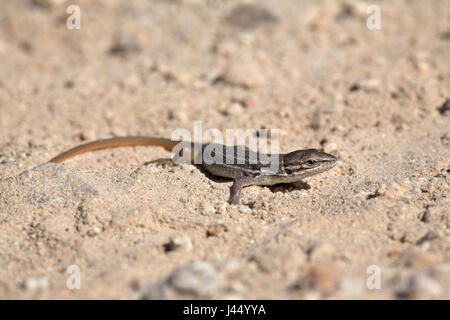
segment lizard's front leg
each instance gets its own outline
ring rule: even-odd
[[[256,183],[257,179],[253,177],[249,176],[245,176],[243,177],[239,177],[235,179],[230,189],[230,196],[228,202],[231,204],[238,204],[240,199],[241,192],[243,187],[252,185]]]

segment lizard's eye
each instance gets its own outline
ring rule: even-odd
[[[316,160],[312,159],[311,159],[306,162],[308,165],[312,165],[311,166],[316,164],[318,162]]]

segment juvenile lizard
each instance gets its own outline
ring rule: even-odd
[[[293,183],[328,170],[335,166],[338,162],[337,158],[325,152],[314,149],[297,150],[286,154],[261,154],[244,147],[238,146],[233,147],[217,144],[197,144],[198,153],[195,153],[195,144],[161,138],[139,137],[119,137],[94,141],[73,148],[51,159],[50,162],[58,163],[82,153],[103,149],[128,146],[159,146],[171,152],[181,143],[188,147],[190,154],[191,163],[198,158],[200,152],[204,153],[205,149],[213,155],[215,160],[219,159],[222,161],[213,161],[204,159],[199,163],[206,171],[215,176],[233,179],[228,203],[238,205],[242,188],[251,185],[272,185],[282,183]],[[275,169],[270,161],[263,161],[259,159],[268,159],[278,161]],[[226,156],[230,154],[233,156],[231,163]]]

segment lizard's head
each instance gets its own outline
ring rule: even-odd
[[[314,149],[307,149],[303,150],[299,150],[283,155],[283,159],[284,171],[289,175],[305,177],[311,176],[328,170],[338,164],[338,159],[334,156],[325,152]]]

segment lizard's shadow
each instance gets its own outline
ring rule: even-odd
[[[224,177],[215,176],[210,173],[200,165],[194,165],[195,167],[209,179],[215,182],[220,183],[228,182],[232,181],[232,179]],[[163,167],[176,166],[178,165],[174,163],[173,164],[172,159],[168,158],[159,158],[161,159],[157,159],[149,161],[143,163],[142,166],[147,166],[153,164],[155,164]]]
[[[270,186],[268,186],[272,193],[280,192],[280,191],[284,193],[293,191],[288,189],[301,190],[308,190],[311,188],[309,184],[304,181],[297,181],[299,182],[291,183],[283,183],[277,184]]]

